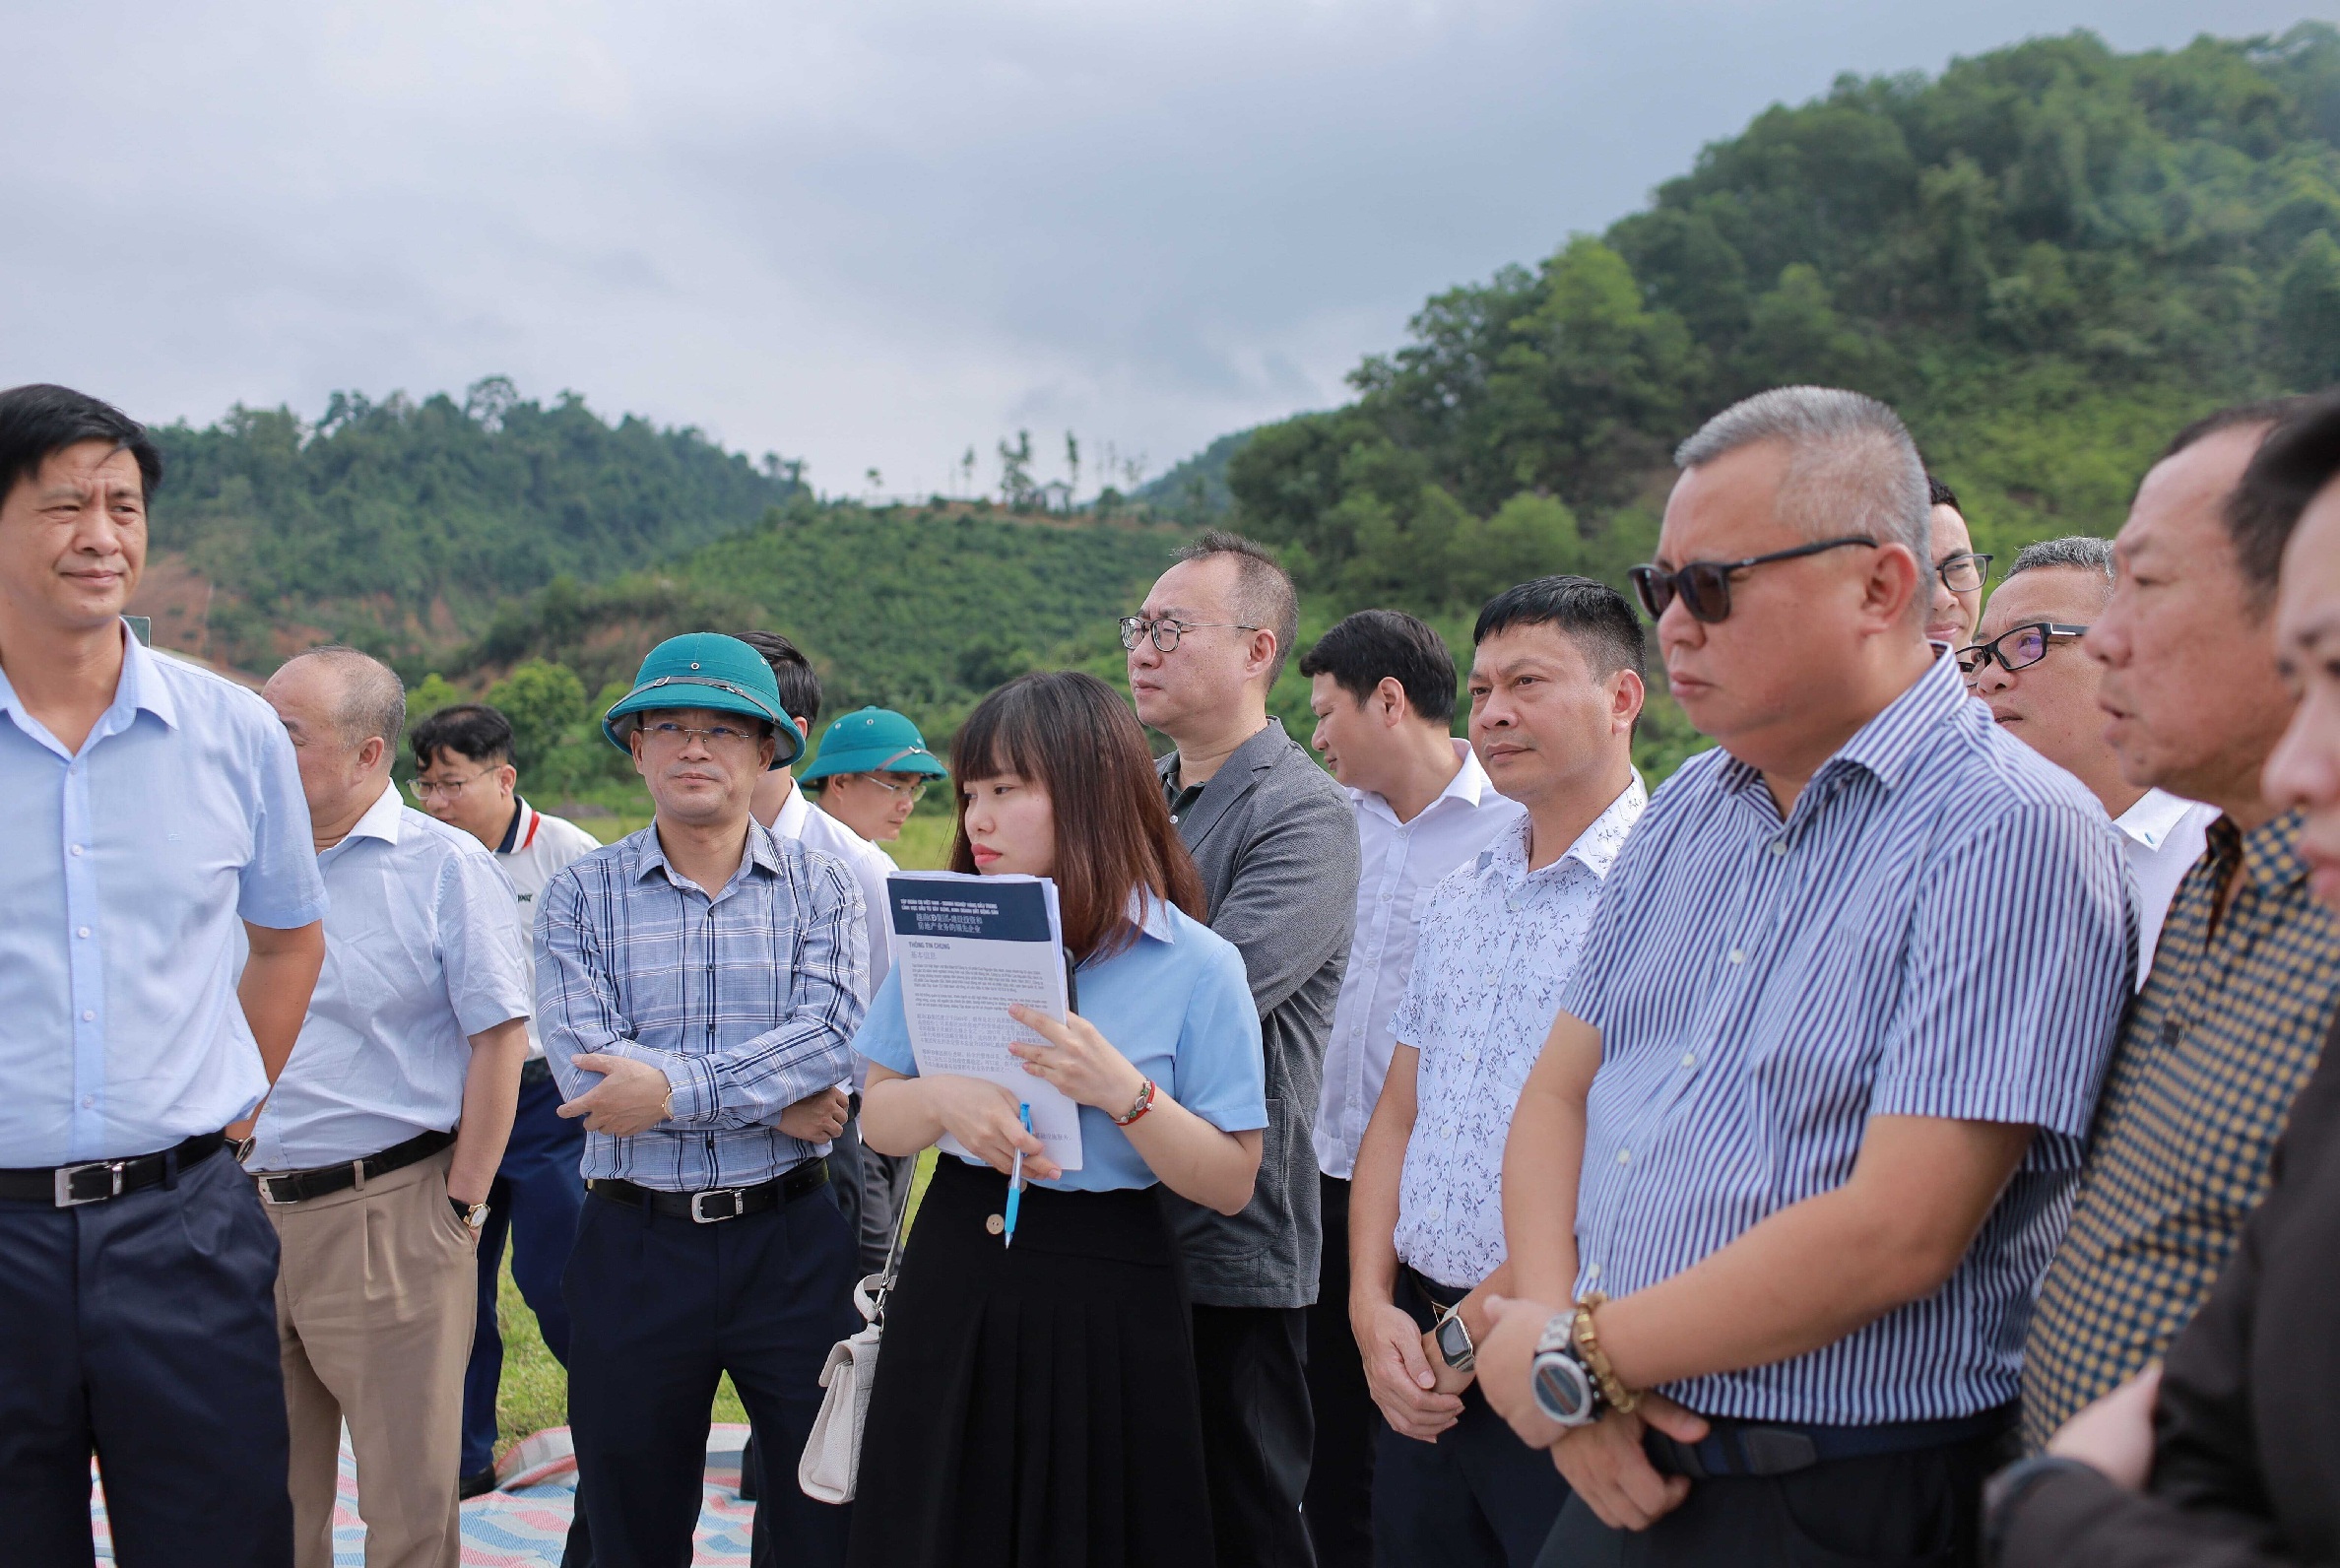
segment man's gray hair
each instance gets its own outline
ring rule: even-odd
[[[1206,531],[1192,544],[1177,552],[1174,558],[1182,563],[1223,556],[1234,560],[1237,574],[1233,597],[1228,608],[1244,624],[1272,633],[1277,648],[1268,678],[1270,687],[1279,677],[1297,639],[1297,592],[1288,573],[1268,548],[1233,532],[1214,528]]]
[[[388,751],[395,751],[407,717],[406,693],[398,677],[387,665],[356,648],[338,644],[324,644],[307,650],[290,662],[318,661],[334,674],[341,686],[334,718],[346,741],[354,747],[371,738],[382,738]]]
[[[1788,468],[1777,499],[1778,516],[1812,540],[1858,535],[1907,546],[1918,561],[1922,577],[1931,564],[1928,487],[1924,466],[1903,422],[1887,404],[1853,391],[1789,385],[1751,396],[1718,414],[1675,451],[1679,468],[1697,468],[1744,447],[1776,441],[1788,450]],[[1916,595],[1920,615],[1928,596]]]
[[[2101,576],[2108,594],[2115,581],[2113,545],[2111,540],[2094,536],[2069,535],[2031,544],[2022,549],[2005,574],[2007,578],[2035,569],[2059,568],[2087,571]]]

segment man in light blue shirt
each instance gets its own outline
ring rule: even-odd
[[[663,642],[645,658],[633,691],[609,710],[604,735],[628,750],[657,807],[652,825],[572,863],[548,883],[536,933],[541,1034],[568,1115],[585,1119],[588,1194],[562,1290],[570,1310],[570,1419],[593,1556],[608,1564],[684,1561],[699,1513],[709,1405],[720,1376],[729,1373],[763,1443],[755,1535],[792,1565],[841,1564],[850,1511],[807,1499],[793,1473],[821,1399],[817,1380],[831,1344],[860,1326],[850,1302],[856,1247],[830,1187],[826,1155],[845,1119],[850,1038],[862,1021],[866,948],[862,895],[842,864],[774,835],[750,816],[756,778],[794,758],[802,743],[763,657],[739,638],[697,632]]]
[[[144,567],[147,504],[161,477],[161,457],[141,426],[104,403],[56,386],[0,392],[0,1535],[12,1562],[89,1562],[91,1456],[101,1461],[115,1560],[130,1567],[290,1568],[286,1429],[272,1299],[278,1249],[249,1184],[221,1153],[290,1053],[323,955],[325,903],[291,745],[264,703],[222,678],[140,646],[119,617]],[[239,929],[251,951],[237,984]]]
[[[246,1160],[283,1247],[277,1301],[290,1423],[296,1568],[331,1568],[340,1434],[346,1422],[357,1464],[368,1562],[387,1568],[457,1568],[461,1556],[458,1486],[463,1382],[477,1306],[477,1237],[513,1119],[532,1005],[526,950],[511,916],[511,887],[489,851],[471,835],[404,806],[390,776],[406,706],[398,677],[358,650],[327,646],[289,661],[264,689],[293,743],[328,895],[327,957],[294,1051],[260,1116]]]

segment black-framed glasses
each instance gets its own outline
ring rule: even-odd
[[[1628,572],[1642,606],[1654,620],[1661,617],[1678,596],[1694,620],[1718,624],[1730,615],[1729,585],[1734,574],[1754,567],[1852,546],[1878,547],[1882,542],[1867,537],[1846,536],[1733,561],[1692,561],[1669,573],[1657,565],[1636,565]]]
[[[2009,673],[2040,663],[2053,643],[2080,638],[2091,628],[2085,624],[2045,621],[2014,626],[1991,640],[1958,649],[1955,657],[1969,686],[1978,684],[1989,664],[1995,662]]]
[[[1259,630],[1259,626],[1237,623],[1183,622],[1167,617],[1149,621],[1137,617],[1124,617],[1119,622],[1120,641],[1125,650],[1135,650],[1140,639],[1149,636],[1155,650],[1166,654],[1175,650],[1182,635],[1190,630],[1211,628]]]
[[[1954,593],[1979,592],[1987,580],[1989,566],[1994,557],[1991,554],[1969,552],[1949,555],[1936,564],[1935,570],[1942,584]]]

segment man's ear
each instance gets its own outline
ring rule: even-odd
[[[790,715],[791,720],[801,739],[809,739],[809,732],[808,721],[802,716]]]
[[[1380,710],[1386,726],[1394,727],[1408,715],[1410,708],[1402,684],[1394,677],[1383,677],[1375,688],[1374,699]]]
[[[1615,673],[1609,680],[1612,723],[1616,728],[1630,731],[1640,715],[1646,700],[1646,686],[1642,677],[1629,668]]]
[[[1254,672],[1264,677],[1273,667],[1277,651],[1277,642],[1274,633],[1265,630],[1256,630],[1251,634],[1249,664]]]
[[[1922,613],[1915,603],[1925,574],[1914,554],[1901,543],[1887,543],[1873,551],[1864,583],[1861,610],[1876,630],[1886,630]]]
[[[496,776],[501,789],[507,792],[516,791],[517,769],[515,763],[507,762],[496,768]]]
[[[369,737],[358,751],[358,762],[360,770],[369,772],[381,764],[388,750],[388,744],[382,737]]]

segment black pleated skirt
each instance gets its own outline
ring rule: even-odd
[[[1026,1188],[1011,1250],[985,1223],[1005,1209],[1006,1178],[944,1154],[919,1210],[890,1301],[865,1432],[848,1562],[861,1568],[1207,1568],[1213,1561],[1190,1316],[1171,1231],[1154,1190],[1091,1194]]]

